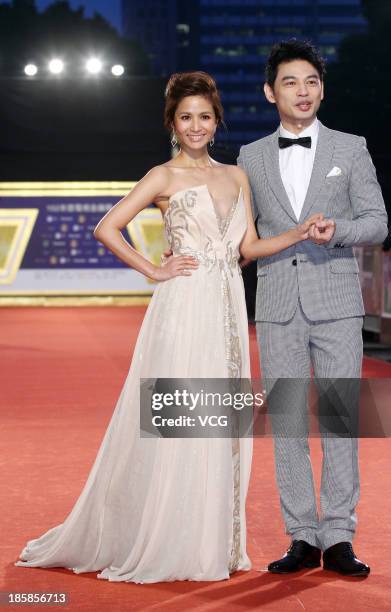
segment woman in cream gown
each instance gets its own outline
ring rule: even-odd
[[[174,160],[152,169],[98,224],[94,235],[130,266],[158,281],[142,324],[127,377],[85,485],[65,521],[26,543],[15,565],[26,567],[66,567],[76,573],[99,572],[96,577],[113,581],[145,583],[179,580],[221,580],[238,570],[249,570],[251,565],[246,549],[246,528],[245,505],[251,469],[252,438],[179,438],[141,437],[139,417],[140,378],[250,378],[248,329],[242,277],[238,261],[240,253],[249,258],[271,254],[307,237],[308,225],[303,225],[274,239],[258,240],[251,215],[250,191],[245,174],[240,168],[219,164],[209,157],[207,147],[223,115],[214,80],[202,72],[173,75],[167,88],[166,122],[172,102],[170,124],[182,148]],[[162,210],[166,235],[172,254],[160,268],[155,267],[124,241],[119,230],[153,200]]]

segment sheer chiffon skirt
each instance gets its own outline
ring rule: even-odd
[[[251,468],[252,442],[250,438],[236,440],[219,438],[140,438],[139,414],[140,378],[158,377],[177,378],[218,378],[231,376],[230,368],[237,367],[240,377],[250,378],[247,319],[242,278],[238,271],[222,274],[218,268],[210,271],[201,266],[189,277],[176,277],[157,286],[146,313],[136,344],[130,369],[83,490],[66,519],[37,538],[28,541],[15,565],[27,567],[67,567],[76,573],[99,571],[97,577],[111,581],[146,582],[181,580],[225,580],[234,570],[248,570],[251,566],[246,550],[245,503]]]

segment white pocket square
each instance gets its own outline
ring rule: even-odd
[[[340,167],[334,166],[327,175],[326,178],[334,176],[338,176],[342,174],[342,171]]]

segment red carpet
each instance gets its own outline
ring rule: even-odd
[[[386,439],[364,439],[360,442],[361,498],[358,508],[359,526],[354,544],[356,553],[372,567],[372,574],[363,582],[319,569],[282,578],[265,572],[267,563],[281,555],[288,543],[281,518],[275,482],[271,439],[255,439],[255,451],[248,505],[248,547],[254,568],[219,583],[180,582],[143,585],[114,583],[98,580],[95,573],[77,575],[65,569],[20,568],[12,565],[25,542],[61,522],[71,509],[86,479],[127,373],[135,340],[145,308],[1,308],[0,313],[2,447],[1,494],[2,514],[1,591],[28,592],[67,592],[71,603],[60,609],[89,611],[166,610],[173,611],[250,610],[257,609],[290,612],[305,610],[338,612],[350,608],[353,612],[391,609],[390,580],[391,530],[389,512],[391,499],[390,472],[390,442]],[[364,376],[391,377],[391,365],[372,359],[365,359]],[[312,457],[318,484],[321,453],[319,439],[311,441]],[[259,374],[256,340],[253,327],[250,334],[254,378]],[[35,606],[35,610],[58,609],[58,606]]]

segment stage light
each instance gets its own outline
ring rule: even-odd
[[[102,67],[102,63],[99,59],[95,58],[90,58],[86,63],[86,68],[89,73],[93,74],[97,74],[101,71]]]
[[[111,71],[113,75],[118,77],[123,75],[125,70],[123,65],[119,64],[117,64],[112,66]]]
[[[49,71],[53,74],[59,74],[63,71],[64,67],[64,65],[63,60],[55,58],[57,59],[52,59],[49,63]]]
[[[28,64],[24,67],[24,71],[27,76],[33,76],[37,74],[38,70],[37,66],[34,64]]]

